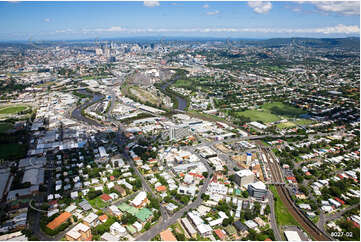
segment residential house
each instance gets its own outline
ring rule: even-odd
[[[121,225],[117,222],[113,223],[110,227],[110,233],[115,236],[119,236],[124,237],[127,235],[126,229]]]
[[[98,215],[95,214],[95,213],[91,213],[83,219],[85,225],[89,226],[90,227],[95,227],[97,225],[99,220],[98,219]]]
[[[70,220],[72,220],[72,214],[68,212],[64,212],[61,214],[49,223],[47,225],[48,228],[52,230],[56,230],[59,226]]]
[[[82,223],[80,223],[75,226],[75,227],[68,231],[65,235],[66,240],[71,241],[88,241],[92,239],[92,236],[90,227]]]
[[[133,199],[131,203],[134,207],[139,208],[143,207],[144,206],[148,203],[147,195],[145,191],[142,191],[138,193],[137,196]]]

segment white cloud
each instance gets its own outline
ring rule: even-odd
[[[208,6],[210,5],[206,4],[202,6],[204,7],[202,8],[208,9],[210,7]]]
[[[320,10],[326,12],[331,12],[340,14],[345,15],[360,15],[360,2],[358,1],[324,1],[320,2],[311,2]]]
[[[216,15],[220,13],[220,11],[216,10],[214,11],[210,11],[205,14],[209,15]]]
[[[51,21],[50,18],[46,18],[42,21],[49,23]]]
[[[160,5],[159,1],[147,0],[149,1],[144,1],[144,6],[149,7],[153,7],[160,6]]]
[[[119,26],[113,26],[108,28],[88,29],[83,29],[81,32],[85,34],[88,33],[113,32],[114,33],[221,33],[219,32],[228,33],[259,33],[300,34],[356,34],[360,33],[360,28],[356,25],[348,25],[338,24],[340,25],[322,27],[314,28],[226,28],[189,28],[181,29],[163,28],[155,29],[151,28],[135,29],[124,28]],[[69,30],[63,31],[59,30],[58,33],[65,32],[72,32]]]
[[[265,1],[249,1],[248,4],[249,7],[253,8],[254,12],[258,13],[259,14],[264,14],[268,12],[272,9],[272,5],[271,2]]]
[[[342,25],[344,24],[340,24],[332,27],[327,27],[315,29],[315,33],[332,34],[341,34],[343,33],[348,34],[359,33],[360,31],[360,30],[359,26],[354,25],[348,26]]]
[[[56,30],[55,33],[75,33],[77,32],[71,29],[65,29],[63,30]]]

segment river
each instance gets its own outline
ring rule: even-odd
[[[71,114],[72,118],[81,121],[91,124],[91,125],[100,126],[100,124],[94,120],[92,119],[90,119],[82,115],[81,110],[88,106],[89,106],[97,102],[103,98],[104,96],[99,94],[87,92],[85,89],[81,89],[83,90],[77,90],[79,93],[93,96],[91,100],[79,106],[75,109],[73,111]]]
[[[176,98],[178,102],[178,106],[177,109],[180,110],[184,111],[186,109],[187,105],[187,100],[182,97],[178,95],[175,95],[175,99]],[[177,80],[172,80],[174,81],[169,81],[165,83],[160,87],[164,90],[169,86],[175,82]]]

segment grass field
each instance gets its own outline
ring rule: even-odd
[[[3,133],[12,128],[14,126],[10,123],[0,123],[0,133]]]
[[[261,106],[260,110],[248,110],[241,112],[236,113],[241,116],[247,117],[251,119],[251,121],[261,121],[265,123],[273,122],[278,121],[284,118],[297,117],[302,114],[303,114],[307,113],[303,110],[280,102],[275,102],[271,103],[268,103]],[[288,127],[295,126],[295,124],[288,123],[290,124],[284,124],[281,126]]]
[[[274,186],[270,186],[270,189],[276,199],[275,204],[275,214],[277,223],[279,226],[292,225],[298,225],[297,221],[294,219],[282,202],[279,196],[275,187]]]
[[[190,80],[177,80],[173,85],[173,86],[178,87],[182,87],[186,88],[192,86],[193,84],[194,83]]]
[[[292,105],[285,104],[281,102],[271,102],[273,103],[269,103],[262,105],[262,109],[276,115],[282,115],[288,117],[292,117],[301,115],[306,113],[307,112],[299,108],[291,106]]]
[[[98,208],[103,208],[107,206],[107,204],[99,197],[97,197],[91,200],[89,200],[89,205],[90,203],[93,207]]]
[[[131,86],[129,89],[130,93],[134,96],[138,98],[143,102],[147,102],[147,101],[155,105],[159,105],[160,103],[160,99],[158,98],[150,92],[147,91],[143,89],[136,86]]]
[[[300,120],[295,120],[297,121],[293,122],[299,125],[309,125],[314,123],[314,121],[306,119],[298,119]]]
[[[277,124],[277,128],[281,129],[285,129],[295,127],[298,125],[309,125],[313,123],[313,121],[312,120],[304,119],[298,119],[298,120],[290,122],[290,121],[285,123],[281,123]]]
[[[294,127],[296,126],[296,124],[292,122],[284,122],[286,123],[281,123],[277,124],[277,127],[280,129],[282,129]]]
[[[6,160],[10,159],[10,160],[23,158],[25,155],[27,150],[26,149],[26,145],[14,143],[12,144],[0,144],[0,159],[4,159]]]
[[[252,122],[253,121],[262,121],[266,123],[273,122],[281,120],[278,116],[266,111],[252,110],[247,110],[245,111],[236,113],[238,114],[238,115],[250,118]]]
[[[0,114],[15,114],[22,111],[26,110],[28,108],[25,106],[8,106],[4,107],[0,107]]]

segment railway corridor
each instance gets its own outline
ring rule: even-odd
[[[259,147],[262,154],[262,158],[264,163],[268,165],[271,175],[271,179],[269,183],[274,185],[279,196],[283,204],[284,204],[288,211],[302,228],[304,230],[311,236],[313,240],[322,241],[328,241],[333,240],[313,223],[294,203],[291,197],[287,188],[286,188],[283,176],[279,163],[278,158],[274,156],[274,154],[267,149]]]

